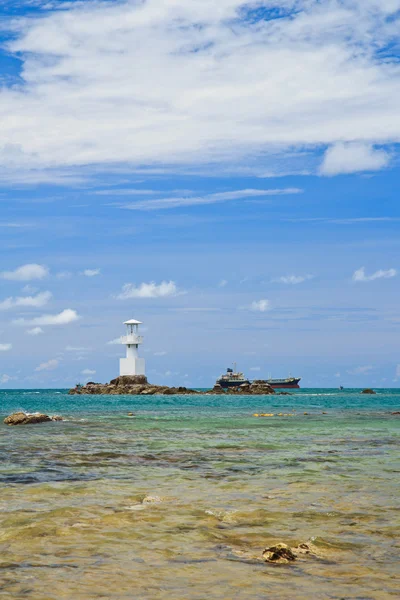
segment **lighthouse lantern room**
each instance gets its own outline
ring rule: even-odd
[[[139,321],[132,319],[124,323],[127,328],[127,335],[121,338],[121,343],[126,346],[126,358],[120,359],[120,376],[132,375],[145,375],[145,360],[138,356],[138,346],[143,343],[143,337],[139,333],[139,327],[142,323]]]

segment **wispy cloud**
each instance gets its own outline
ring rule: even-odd
[[[159,195],[163,193],[163,192],[159,190],[140,189],[136,189],[128,188],[130,189],[123,188],[125,189],[117,189],[99,190],[92,193],[97,195],[114,196],[148,196],[157,194]]]
[[[40,327],[35,327],[25,332],[29,335],[34,336],[40,335],[44,333],[43,329]]]
[[[375,272],[368,276],[365,272],[365,267],[361,267],[360,269],[356,270],[353,274],[352,278],[354,282],[367,282],[379,279],[386,278],[394,278],[397,274],[397,270],[393,268],[386,270],[379,270]]]
[[[37,372],[46,371],[50,371],[56,369],[59,365],[59,359],[51,359],[48,361],[40,364],[35,370]]]
[[[36,264],[27,264],[17,268],[13,271],[6,271],[0,272],[0,277],[4,279],[16,281],[24,281],[39,280],[44,278],[48,275],[49,271],[47,267],[42,265]]]
[[[94,277],[100,275],[101,271],[100,269],[85,269],[81,274],[87,277]]]
[[[34,296],[16,297],[10,297],[1,302],[0,303],[0,310],[7,310],[12,309],[18,307],[32,307],[39,308],[44,306],[51,300],[52,296],[51,292],[45,291]]]
[[[118,338],[116,338],[107,342],[107,345],[120,345],[122,343],[121,340],[122,338],[120,337]]]
[[[282,276],[281,277],[271,280],[274,282],[278,282],[290,285],[295,285],[300,284],[313,278],[313,275],[309,275],[299,276],[294,275]]]
[[[91,352],[92,350],[92,348],[84,347],[77,347],[68,345],[65,349],[68,352],[73,352],[84,353]]]
[[[0,352],[4,352],[8,351],[12,349],[12,344],[10,343],[0,343]]]
[[[84,375],[88,376],[95,375],[97,371],[89,369],[85,369],[81,371],[81,374]]]
[[[6,374],[4,374],[0,376],[0,384],[6,384],[10,381],[16,378],[10,376]]]
[[[302,193],[302,190],[297,188],[286,188],[284,189],[271,189],[267,190],[253,189],[247,189],[215,193],[202,196],[184,196],[143,201],[127,204],[119,205],[120,208],[131,210],[149,211],[203,205],[208,205],[217,203],[243,199],[252,197],[273,196]]]
[[[224,279],[223,279],[218,283],[218,287],[222,288],[226,286],[228,283],[228,281]]]
[[[81,318],[76,311],[71,309],[66,309],[61,312],[57,314],[53,315],[49,314],[38,317],[32,319],[28,319],[22,318],[12,321],[16,325],[47,326],[51,326],[66,325],[76,321]]]
[[[270,310],[271,308],[270,301],[266,299],[262,299],[257,301],[253,301],[250,305],[250,310],[256,312],[265,312]]]
[[[134,284],[130,283],[124,285],[121,293],[117,295],[117,298],[122,300],[136,298],[160,298],[177,296],[185,292],[180,291],[174,281],[164,281],[157,285],[155,282],[145,283],[141,283],[138,287]]]

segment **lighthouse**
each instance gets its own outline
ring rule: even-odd
[[[145,375],[145,360],[138,355],[138,348],[141,343],[143,343],[143,337],[139,333],[139,327],[142,323],[139,321],[132,319],[123,323],[127,328],[127,334],[121,338],[121,343],[126,346],[126,358],[120,359],[120,376],[132,375]]]

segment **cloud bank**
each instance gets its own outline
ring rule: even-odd
[[[53,169],[53,177],[60,181],[73,174],[76,167],[88,165],[112,166],[120,164],[136,167],[162,165],[166,168],[219,162],[257,168],[274,165],[274,157],[286,155],[285,166],[296,151],[328,149],[320,173],[327,174],[382,168],[389,159],[375,146],[399,141],[398,99],[400,88],[400,64],[392,59],[400,31],[398,0],[220,0],[216,3],[209,0],[118,0],[65,3],[61,12],[47,3],[47,11],[38,18],[13,19],[1,25],[12,34],[7,50],[23,62],[17,86],[12,81],[3,85],[0,93],[1,165],[28,181],[39,181],[42,169]]]

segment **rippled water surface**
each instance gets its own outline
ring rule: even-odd
[[[46,600],[107,598],[112,599],[291,599],[390,599],[399,597],[399,535],[400,415],[400,390],[380,390],[376,396],[363,396],[358,391],[299,390],[289,396],[245,397],[186,397],[68,396],[65,391],[0,391],[0,598]],[[313,551],[286,565],[265,564],[261,559],[262,550],[278,541],[294,546],[306,542]],[[64,415],[68,421],[16,427],[2,425],[3,416],[20,409]],[[253,413],[268,413],[276,416],[256,418]]]

